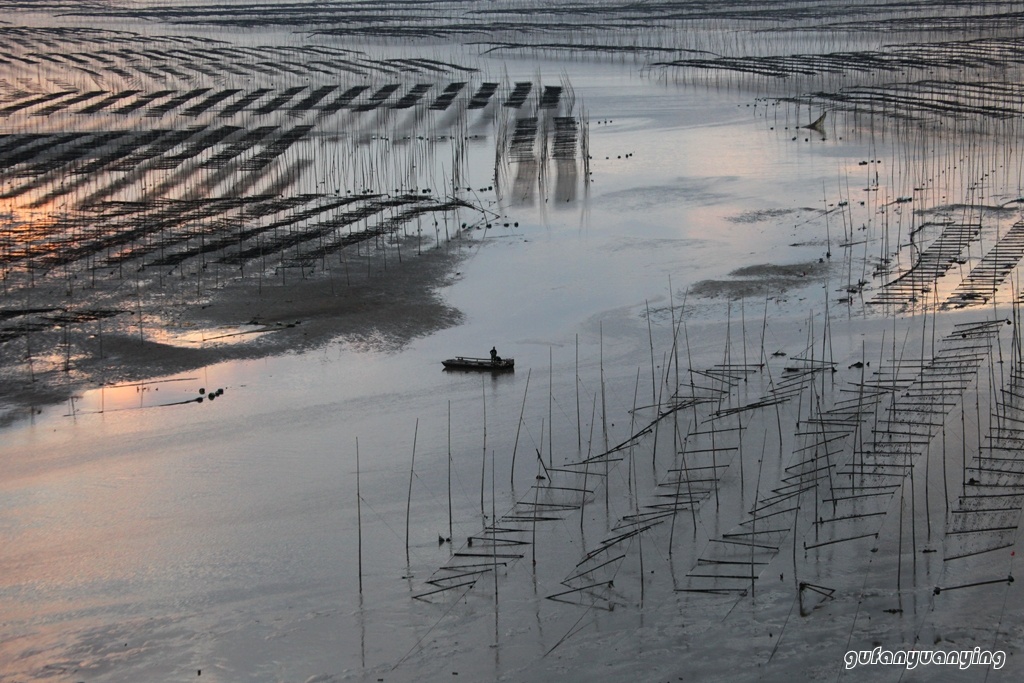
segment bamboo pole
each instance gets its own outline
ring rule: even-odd
[[[453,535],[453,519],[452,506],[451,483],[452,458],[451,445],[451,402],[449,399],[448,404],[447,435],[448,447],[447,470],[447,484],[448,506],[448,519],[449,533],[446,541],[450,542]]]
[[[410,539],[411,497],[413,484],[416,444],[418,433],[418,417],[415,424],[413,448],[412,452],[407,499],[406,531],[405,538],[405,544],[407,564],[408,566],[410,559],[409,551]]]
[[[578,454],[582,449],[582,442],[580,418],[580,404],[579,387],[580,383],[579,374],[579,336],[577,332],[575,336],[575,384],[576,406],[577,427],[578,445]]]
[[[652,404],[657,403],[656,381],[655,370],[655,364],[653,338],[649,306],[647,300],[645,300],[645,306],[649,336],[649,343],[651,363],[652,395]]]
[[[510,485],[514,491],[514,482],[515,462],[517,449],[525,408],[530,379],[532,372],[532,367],[528,372],[520,414],[516,432],[511,462],[510,477]]]
[[[356,473],[357,495],[357,537],[358,559],[358,570],[359,592],[361,596],[363,592],[363,574],[362,551],[361,509],[360,469],[360,462],[358,438],[356,436]]]
[[[600,386],[601,392],[602,414],[603,452],[607,454],[609,447],[607,425],[607,420],[603,358],[603,320],[599,324],[600,350]],[[608,479],[609,469],[609,463],[605,459],[605,497],[606,511],[610,508]]]
[[[481,377],[482,391],[483,427],[483,438],[481,476],[480,499],[480,507],[481,515],[486,517],[484,502],[484,494],[486,467],[487,432],[486,413],[486,401],[485,380]]]
[[[548,418],[549,462],[549,467],[553,467],[552,457],[553,459],[553,349],[549,345],[549,383]]]

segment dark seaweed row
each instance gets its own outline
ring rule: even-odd
[[[102,230],[93,228],[95,218],[88,217],[61,216],[45,234],[46,244],[39,240],[8,252],[3,259],[6,263],[31,259],[35,267],[52,267],[72,263],[96,254],[106,253],[105,266],[121,264],[134,258],[166,249],[204,236],[204,228],[196,227],[213,218],[243,210],[242,221],[271,215],[320,200],[321,195],[301,195],[287,199],[262,197],[108,203],[96,206],[97,213],[106,219]],[[349,201],[330,198],[329,203],[271,224],[254,228],[253,235],[263,231],[280,229]],[[222,220],[220,227],[234,226],[238,221]],[[232,234],[232,243],[237,243],[240,232]]]
[[[206,231],[209,239],[202,239],[199,244],[191,244],[198,235],[178,232],[173,238],[161,240],[157,245],[148,247],[147,252],[152,253],[159,250],[173,249],[185,243],[185,247],[146,262],[146,266],[174,266],[199,256],[238,247],[238,251],[233,255],[221,257],[220,262],[243,263],[246,259],[242,256],[244,243],[256,239],[262,235],[289,229],[302,222],[338,208],[362,200],[362,198],[349,197],[339,199],[333,198],[269,224],[255,227],[243,227],[243,221],[277,213],[272,202],[264,202],[246,209],[242,221],[234,220],[228,215],[233,208],[231,201],[227,201],[219,212],[227,216]],[[322,197],[305,195],[300,198],[305,203],[315,202]],[[297,234],[301,231],[289,231],[289,234]]]
[[[554,117],[555,132],[552,144],[553,148],[552,156],[556,159],[575,159],[579,136],[579,128],[576,119],[572,117]]]
[[[0,321],[18,318],[30,318],[15,325],[5,325],[0,328],[0,343],[6,342],[23,337],[29,334],[42,332],[53,329],[57,326],[62,326],[95,322],[122,314],[124,310],[94,309],[42,308],[44,309],[14,309],[0,310]]]
[[[273,91],[267,88],[261,88],[252,91],[240,98],[220,112],[218,116],[225,117],[229,117],[244,109],[256,101],[261,97]]]
[[[355,98],[370,88],[367,86],[353,86],[336,97],[333,101],[322,107],[322,111],[326,114],[333,114],[351,105]]]
[[[274,235],[251,247],[240,249],[238,253],[224,257],[222,263],[240,264],[254,259],[279,253],[309,241],[321,239],[328,236],[340,227],[346,226],[367,218],[386,209],[406,204],[419,198],[415,196],[396,197],[370,201],[361,207],[304,229],[284,232],[280,226],[259,229],[259,235],[274,231]]]
[[[371,95],[366,102],[355,107],[353,111],[361,112],[370,111],[375,109],[382,104],[394,93],[400,88],[400,84],[389,84],[383,86]]]
[[[304,137],[313,129],[313,125],[301,125],[288,130],[251,159],[246,160],[242,165],[242,170],[249,172],[261,170],[272,161],[282,154],[296,142]]]
[[[4,198],[14,198],[52,183],[49,172],[64,168],[67,178],[78,176],[81,180],[61,183],[47,194],[37,198],[29,205],[36,208],[45,206],[59,197],[73,195],[94,173],[104,170],[116,172],[131,172],[147,161],[152,168],[171,169],[210,150],[220,147],[203,165],[212,168],[221,168],[280,129],[271,125],[248,131],[233,125],[208,128],[197,127],[178,131],[157,130],[133,133],[121,132],[94,134],[66,134],[16,141],[33,143],[23,145],[20,154],[8,156],[19,164],[33,161],[29,166],[14,164],[7,175],[11,177],[35,177],[33,181],[11,187],[3,194]],[[246,163],[246,170],[261,170],[292,144],[307,133],[310,127],[301,127],[282,134]],[[171,156],[167,152],[180,145],[188,145],[181,151]],[[125,180],[114,182],[110,188],[118,188]],[[81,159],[89,159],[85,163],[74,165]],[[223,144],[233,137],[233,142]],[[100,192],[109,193],[109,188]]]
[[[94,45],[107,48],[112,44],[136,45],[141,38],[150,44],[193,45],[227,44],[214,39],[185,36],[162,36],[156,35],[142,36],[135,32],[83,27],[49,27],[3,26],[0,30],[0,47],[7,49],[36,49],[41,46],[55,52],[70,53],[69,46]],[[39,11],[37,3],[30,3],[34,11]],[[72,7],[78,11],[82,7],[75,2]],[[11,3],[7,2],[4,8],[11,9]]]
[[[87,104],[77,114],[94,114],[107,111],[120,117],[138,113],[150,118],[158,118],[173,112],[180,116],[197,117],[210,111],[223,119],[247,110],[262,116],[285,110],[296,113],[318,109],[323,113],[330,114],[352,106],[358,96],[367,90],[369,86],[352,86],[327,103],[322,103],[341,86],[335,84],[321,86],[310,91],[300,100],[293,101],[307,90],[307,86],[294,86],[278,92],[260,105],[259,101],[275,92],[272,88],[260,88],[244,93],[242,89],[231,88],[214,91],[210,88],[199,88],[183,92],[166,89],[148,93],[135,89],[109,94],[105,91],[91,91],[87,93],[64,92],[28,95],[0,110],[0,115],[20,112],[39,106],[33,115],[47,115],[68,109],[75,104]],[[362,102],[354,105],[354,111],[370,111],[383,104],[401,88],[400,84],[388,84],[381,87]],[[411,108],[420,102],[434,84],[422,83],[413,86],[391,106],[397,109]],[[456,82],[448,85],[429,107],[433,110],[446,110],[467,83]],[[498,88],[498,83],[484,83],[471,97],[468,107],[474,109],[485,107]],[[531,83],[518,83],[504,105],[518,109],[525,101],[532,87]],[[544,108],[557,108],[562,90],[561,86],[545,86],[539,107]],[[134,97],[131,101],[111,110],[112,106]],[[229,102],[218,112],[216,106]],[[193,105],[183,109],[188,103],[196,101]],[[93,101],[105,94],[100,101]]]
[[[86,157],[92,156],[100,149],[112,143],[130,136],[128,132],[117,131],[94,134],[87,134],[75,139],[74,144],[65,144],[39,149],[38,152],[45,152],[43,160],[12,170],[11,174],[18,177],[29,177],[40,176],[68,166]],[[40,156],[36,154],[34,158]]]
[[[429,89],[433,87],[432,84],[417,84],[405,95],[398,100],[392,107],[395,109],[407,109],[416,105]]]
[[[361,211],[349,212],[330,220],[322,226],[325,230],[318,230],[314,238],[306,241],[312,247],[301,251],[285,262],[287,266],[308,266],[351,245],[398,231],[401,227],[417,217],[429,213],[453,211],[463,207],[472,208],[464,202],[457,200],[442,202],[416,195],[405,195],[387,203],[379,203],[373,207],[367,206]],[[359,231],[339,232],[340,228],[350,226],[382,210],[408,205],[412,206],[393,217]]]
[[[225,89],[212,94],[200,102],[182,112],[183,115],[193,117],[198,116],[212,108],[241,91],[240,89]]]
[[[431,110],[444,111],[452,104],[457,96],[465,86],[466,82],[456,82],[448,85],[429,107]]]
[[[476,69],[452,63],[423,58],[413,59],[374,60],[349,50],[317,47],[287,47],[267,46],[251,48],[198,46],[186,41],[174,49],[139,48],[130,42],[121,41],[121,46],[89,52],[78,52],[57,48],[52,52],[0,52],[0,63],[34,66],[44,62],[83,71],[97,77],[107,70],[122,78],[133,78],[133,72],[159,81],[169,76],[186,81],[193,80],[196,74],[214,78],[228,75],[243,76],[255,73],[268,76],[289,75],[307,77],[311,72],[335,78],[339,72],[362,76],[407,72],[420,73],[446,73],[454,71],[471,72]]]
[[[302,100],[288,109],[293,112],[307,111],[313,108],[329,95],[340,87],[336,85],[329,85],[320,87],[313,91]]]
[[[532,89],[532,83],[527,81],[525,82],[516,82],[513,90],[505,102],[503,106],[518,109],[524,104]]]
[[[103,100],[82,109],[77,113],[84,114],[88,114],[97,113],[122,100],[142,92],[139,90],[127,90],[112,94]]]
[[[531,5],[528,12],[519,4],[440,2],[405,2],[373,8],[362,2],[275,4],[259,4],[245,7],[235,4],[190,6],[160,5],[143,8],[109,7],[94,11],[99,15],[180,24],[245,27],[274,25],[317,29],[317,33],[350,37],[451,38],[458,36],[505,34],[511,36],[565,32],[609,31],[609,27],[637,31],[668,26],[692,25],[693,21],[734,22],[767,30],[778,29],[831,28],[835,30],[919,30],[952,25],[961,13],[965,25],[982,28],[1012,24],[1016,12],[1007,12],[1007,3],[988,0],[970,3],[970,11],[959,11],[959,5],[918,0],[885,0],[855,4],[831,2],[811,3],[738,1],[726,3],[703,0],[687,2],[672,0],[640,3],[623,1],[619,2],[585,3],[550,3],[541,6]]]
[[[204,127],[190,127],[182,130],[153,131],[158,134],[141,149],[112,166],[112,170],[125,171],[130,171],[143,162],[164,155],[173,148],[185,142],[193,136],[203,131]]]
[[[512,159],[516,161],[524,161],[534,159],[534,146],[538,128],[538,119],[535,117],[525,117],[517,120],[510,142],[510,154]]]
[[[35,112],[34,115],[39,116],[46,116],[63,110],[73,105],[88,101],[106,93],[106,91],[89,91],[49,105]]]
[[[814,519],[814,532],[803,541],[805,550],[877,536],[893,498],[944,423],[944,416],[953,410],[975,378],[982,363],[989,354],[1003,320],[963,324],[938,342],[938,349],[930,359],[921,359],[918,373],[909,381],[895,381],[865,394],[863,383],[852,384],[843,390],[863,397],[855,402],[846,400],[802,424],[805,445],[793,453],[798,461],[784,468],[781,480],[767,484],[741,522],[709,543],[689,572],[686,591],[713,593],[746,592],[785,546],[783,541],[797,531],[792,513],[798,511],[799,501],[814,496],[815,509],[824,511]],[[882,400],[889,404],[877,421],[882,428],[872,429],[861,445],[853,444],[853,457],[844,456],[849,441],[875,414]],[[679,472],[677,481],[667,482],[678,494],[688,492],[689,468]],[[812,370],[798,366],[790,370],[806,377]],[[771,404],[766,401],[749,405],[750,409]]]
[[[563,90],[561,86],[545,86],[540,99],[539,106],[540,109],[554,109],[558,107],[562,91]]]
[[[479,88],[473,95],[467,109],[477,109],[484,108],[488,103],[493,95],[497,90],[499,83],[485,82]]]
[[[210,88],[199,88],[181,94],[159,105],[153,107],[146,112],[146,116],[153,117],[159,117],[210,91]]]
[[[971,242],[979,238],[981,225],[952,223],[944,226],[939,236],[921,252],[909,270],[887,283],[882,288],[869,303],[875,304],[892,303],[911,303],[925,296],[932,288],[935,282],[957,263],[964,248]]]
[[[3,162],[7,168],[11,169],[36,157],[42,152],[47,151],[51,146],[58,147],[88,136],[86,133],[66,133],[53,136],[42,136],[37,139],[28,141],[27,145],[20,145],[20,151],[6,155]]]
[[[0,116],[8,116],[27,108],[40,104],[44,104],[60,98],[76,94],[76,91],[65,91],[35,96],[17,103],[9,105],[0,109]]]
[[[984,303],[991,299],[999,288],[1024,257],[1024,222],[1018,221],[984,256],[946,301],[946,305],[959,307]]]
[[[205,162],[206,166],[214,168],[222,168],[229,162],[257,144],[277,130],[277,126],[263,126],[250,130],[246,129],[242,136],[212,156]]]
[[[1015,362],[1010,369],[1010,376],[991,412],[989,432],[969,462],[964,463],[965,488],[958,496],[948,516],[944,540],[943,559],[947,562],[974,558],[980,562],[991,562],[991,552],[1013,546],[1020,522],[1024,499],[1024,430],[1020,429],[1024,422],[1024,377]],[[993,500],[999,500],[998,505],[993,505]]]
[[[768,56],[744,56],[693,58],[654,62],[653,66],[677,67],[729,71],[773,77],[804,75],[836,74],[851,72],[895,72],[910,69],[951,69],[1003,67],[1013,64],[1024,64],[1024,46],[1017,39],[986,38],[966,41],[948,41],[933,43],[917,43],[890,47],[885,50]]]
[[[305,89],[305,86],[297,86],[285,90],[256,110],[257,114],[268,114],[277,110]]]
[[[287,198],[266,196],[209,198],[198,200],[164,200],[141,202],[110,202],[94,207],[107,219],[103,228],[96,228],[96,218],[87,214],[64,215],[48,231],[48,235],[7,245],[0,258],[5,265],[24,260],[31,269],[48,269],[105,255],[100,268],[118,267],[132,260],[145,259],[140,268],[174,266],[221,251],[220,263],[237,265],[292,249],[301,249],[295,256],[304,262],[332,253],[348,245],[394,231],[412,219],[427,212],[448,211],[469,205],[457,200],[442,202],[415,193],[391,197],[370,193],[339,198],[320,195],[300,195]],[[338,230],[400,207],[412,207],[359,231],[343,234]],[[268,223],[253,223],[261,218],[282,213],[282,217]],[[20,310],[3,314],[11,319],[27,312]],[[354,208],[337,214],[337,209],[350,206]],[[51,313],[50,309],[28,313]],[[302,244],[313,245],[301,251]],[[331,212],[331,218],[319,218]]]
[[[852,87],[832,92],[818,92],[799,98],[788,98],[792,101],[818,104],[827,103],[834,107],[855,112],[884,114],[895,118],[916,119],[935,115],[958,117],[979,116],[1000,119],[1013,119],[1019,117],[1021,99],[1024,95],[1024,86],[1016,83],[988,82],[958,82],[925,80],[911,83],[901,83],[867,87]]]

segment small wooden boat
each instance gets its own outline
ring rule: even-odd
[[[514,370],[514,358],[501,358],[494,360],[487,358],[478,358],[462,357],[460,356],[442,361],[445,369],[456,370],[482,371],[501,372]]]

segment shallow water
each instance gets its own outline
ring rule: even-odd
[[[793,129],[811,120],[807,111],[757,100],[748,92],[659,81],[625,63],[508,61],[508,78],[568,79],[589,120],[592,185],[575,169],[574,200],[553,186],[484,196],[496,221],[462,236],[462,256],[437,293],[463,315],[462,322],[397,345],[340,330],[332,341],[293,353],[224,363],[149,381],[90,388],[3,429],[0,525],[7,540],[0,558],[0,678],[14,680],[244,680],[469,680],[773,679],[798,669],[814,680],[837,679],[846,650],[933,644],[937,648],[1019,649],[1021,603],[1011,585],[934,594],[932,588],[1003,578],[1014,570],[1011,549],[961,572],[917,546],[942,547],[944,470],[961,468],[961,445],[976,449],[987,427],[988,393],[974,384],[949,422],[949,447],[884,511],[876,537],[806,553],[792,537],[764,569],[753,596],[679,593],[712,539],[731,531],[768,486],[778,486],[801,443],[794,434],[816,396],[827,404],[848,398],[857,360],[920,356],[955,323],[1009,314],[1009,306],[922,318],[913,308],[888,314],[837,301],[866,268],[865,255],[895,252],[917,220],[893,199],[912,194],[930,169],[954,169],[959,147],[936,152],[862,130],[855,116],[833,115],[825,135]],[[615,585],[560,602],[547,598],[576,586],[577,563],[631,513],[663,491],[674,463],[672,421],[609,464],[587,469],[585,506],[537,527],[520,558],[491,566],[474,586],[418,601],[430,578],[474,535],[533,495],[532,485],[549,469],[605,451],[651,420],[674,356],[672,326],[681,309],[687,317],[680,373],[721,363],[756,364],[773,351],[785,353],[728,392],[728,406],[746,404],[769,391],[790,359],[806,351],[835,360],[839,371],[782,408],[751,412],[741,439],[721,433],[732,452],[714,497],[622,545],[623,559],[603,570]],[[491,345],[517,362],[514,375],[442,372],[440,360],[455,355],[484,355]],[[962,197],[1001,144],[977,141],[972,167],[936,184],[931,207]],[[491,183],[493,148],[481,146],[468,162],[474,186]],[[1017,216],[996,216],[968,255],[975,260]],[[1011,165],[984,181],[1001,197],[1020,195]],[[705,429],[709,418],[695,409],[678,417],[684,434]],[[840,248],[847,223],[863,227],[867,245]],[[690,287],[711,281],[704,291],[741,291],[743,300],[688,294]],[[901,672],[878,666],[849,674],[891,681]],[[763,265],[794,266],[802,275],[773,279]],[[864,166],[866,159],[881,159],[877,185]],[[994,348],[1010,359],[1009,327]],[[693,453],[709,446],[707,435],[687,439]],[[820,587],[832,597],[797,589],[800,579]],[[823,334],[827,293],[831,328]],[[982,377],[1003,371],[989,362]]]

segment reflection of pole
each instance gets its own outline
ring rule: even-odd
[[[359,590],[360,595],[362,595],[363,589],[362,574],[362,544],[361,521],[361,502],[360,479],[360,464],[359,455],[358,436],[356,439],[356,472],[357,494],[357,527],[358,549],[358,568]]]

